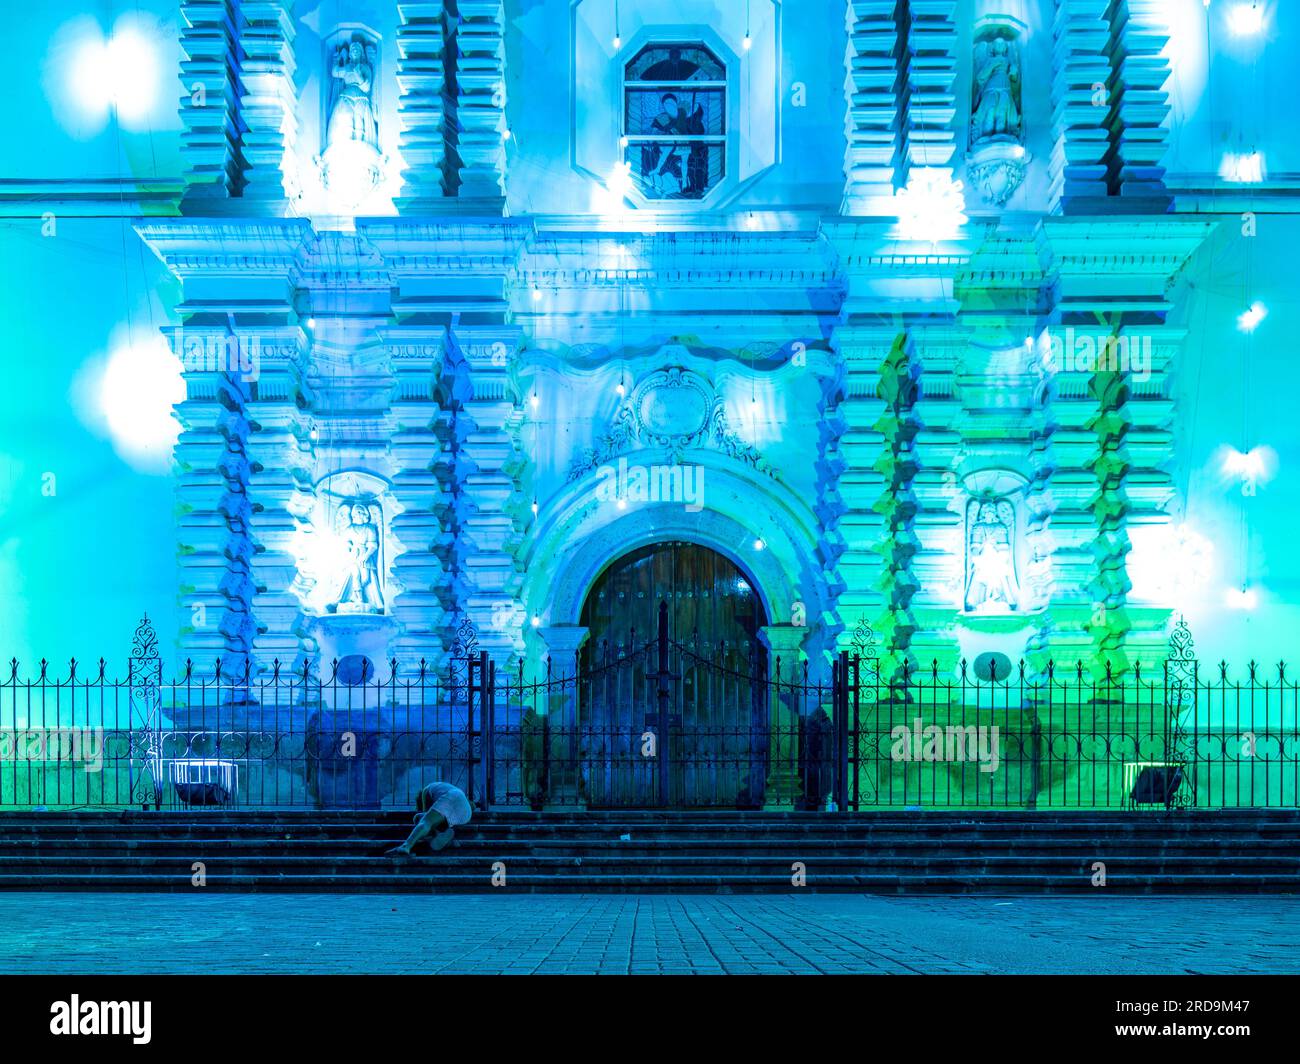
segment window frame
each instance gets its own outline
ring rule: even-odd
[[[631,185],[628,195],[639,208],[652,210],[683,211],[699,210],[706,205],[716,206],[716,201],[733,183],[736,144],[735,140],[737,85],[735,77],[736,57],[728,50],[699,32],[700,27],[680,27],[678,32],[637,34],[614,58],[617,64],[618,126],[617,157],[622,164],[627,162],[629,152],[638,145],[661,143],[681,143],[685,140],[719,146],[722,153],[722,175],[698,198],[650,198],[643,192],[637,175],[629,173]],[[628,131],[628,91],[640,87],[671,91],[675,88],[707,88],[722,91],[723,132],[719,134],[676,135],[634,134]],[[722,81],[669,82],[638,82],[628,80],[628,67],[649,48],[669,48],[696,49],[706,51],[722,69],[724,77]]]

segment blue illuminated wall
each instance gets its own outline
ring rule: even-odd
[[[183,169],[178,111],[181,19],[174,3],[102,4],[89,17],[64,0],[18,9],[7,21],[10,73],[2,114],[9,141],[0,170],[0,304],[5,324],[0,365],[0,657],[125,658],[132,627],[146,609],[167,633],[178,630],[174,483],[171,472],[142,470],[123,457],[94,409],[93,374],[122,339],[145,342],[176,316],[179,286],[132,229],[134,219],[173,212]],[[1274,2],[1260,38],[1233,38],[1222,21],[1228,4],[1167,0],[1173,70],[1168,182],[1179,212],[1199,213],[1222,224],[1183,269],[1171,318],[1188,329],[1177,379],[1174,461],[1181,519],[1212,546],[1206,581],[1182,602],[1204,656],[1237,662],[1293,658],[1300,624],[1300,554],[1293,546],[1300,422],[1293,411],[1300,384],[1294,341],[1300,326],[1294,282],[1294,249],[1300,245],[1300,140],[1295,131],[1292,79],[1300,57],[1300,12]],[[779,31],[758,44],[772,49],[782,80],[747,117],[778,130],[774,153],[722,207],[723,213],[769,208],[815,217],[839,212],[843,190],[845,45],[843,4],[784,4]],[[506,199],[513,217],[582,215],[589,207],[589,186],[574,167],[590,117],[570,99],[572,6],[565,0],[511,0],[505,6],[508,123]],[[128,124],[80,115],[68,102],[77,35],[89,22],[107,32],[121,14],[153,15],[160,80],[155,104]],[[389,77],[396,63],[392,5],[298,4],[303,49],[295,84],[307,93],[321,35],[350,15],[382,31]],[[1032,32],[1027,67],[1050,77],[1053,4],[958,4],[959,51],[967,46],[974,17],[995,7],[1015,13]],[[1041,81],[1026,109],[1035,166],[1009,219],[1047,211],[1047,85]],[[654,20],[706,26],[735,45],[744,5],[681,1],[656,4]],[[1249,492],[1222,471],[1223,449],[1266,447],[1277,453],[1276,467]],[[1228,152],[1262,152],[1266,177],[1258,186],[1224,183],[1218,172]],[[1258,300],[1269,312],[1252,334],[1242,333],[1236,318]],[[384,136],[396,151],[396,94],[386,89]],[[1257,592],[1254,609],[1230,608],[1228,593],[1244,587]],[[966,68],[957,83],[958,114],[970,103]],[[298,156],[311,156],[308,116]],[[1242,235],[1246,213],[1254,213],[1254,236]],[[971,200],[972,217],[987,216],[986,206]],[[806,105],[789,105],[798,85]]]

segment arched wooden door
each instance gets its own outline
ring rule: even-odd
[[[631,552],[612,564],[595,583],[584,605],[581,622],[591,632],[582,653],[579,710],[584,787],[590,805],[615,807],[660,805],[695,807],[758,808],[762,803],[767,763],[766,658],[757,633],[768,621],[751,579],[726,557],[698,544],[667,541]],[[660,602],[668,604],[668,677],[659,677],[658,619]],[[661,718],[667,721],[667,735],[659,735]]]

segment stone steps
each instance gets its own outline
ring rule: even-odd
[[[349,892],[742,891],[1021,892],[1092,891],[1093,862],[1106,863],[1108,890],[1127,892],[1300,892],[1300,810],[1239,810],[1178,813],[887,812],[857,814],[621,811],[543,814],[514,811],[479,814],[443,853],[398,863],[381,855],[407,832],[412,816],[405,812],[209,811],[154,813],[79,811],[0,814],[0,889]],[[195,860],[205,864],[206,888],[191,884]],[[505,888],[492,885],[495,862],[506,868]],[[795,862],[802,864],[807,887],[792,887]]]

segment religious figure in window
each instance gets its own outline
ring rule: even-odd
[[[970,500],[967,510],[965,609],[971,612],[1011,612],[1018,608],[1019,591],[1015,565],[1015,512],[1013,504],[1007,499],[986,498]]]
[[[651,46],[642,50],[626,67],[624,128],[628,162],[639,191],[649,199],[701,199],[724,176],[726,71],[713,54],[699,45]]]

